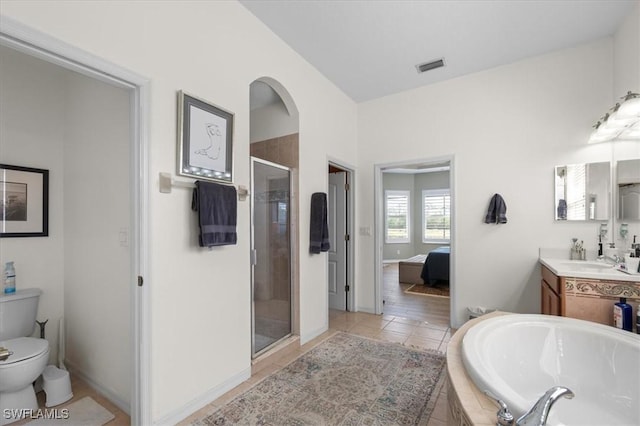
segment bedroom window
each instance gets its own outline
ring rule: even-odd
[[[385,239],[386,243],[410,243],[410,191],[385,190]]]
[[[423,243],[440,243],[449,242],[450,238],[450,193],[449,189],[441,189],[437,190],[422,190],[423,213],[422,222],[422,239]]]

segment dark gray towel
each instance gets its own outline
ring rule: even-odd
[[[561,198],[558,202],[557,213],[557,218],[562,220],[566,220],[567,218],[567,205],[566,200],[562,199]]]
[[[236,224],[237,226],[237,196],[235,187],[231,185],[224,185],[211,182],[201,181],[195,181],[196,188],[193,190],[192,203],[192,209],[198,212],[199,224],[200,231],[199,242],[200,247],[209,247],[225,245],[235,245],[237,241]]]
[[[507,223],[506,211],[507,209],[506,204],[504,200],[501,195],[496,193],[491,199],[485,220],[485,223],[493,223],[502,224]]]
[[[327,214],[327,195],[324,193],[313,193],[311,200],[310,227],[310,252],[316,254],[328,251],[330,247],[328,231]]]

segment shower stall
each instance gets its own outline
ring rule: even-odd
[[[289,168],[251,156],[251,210],[252,322],[252,357],[256,357],[268,350],[280,341],[291,335],[292,331],[291,239],[291,173]]]

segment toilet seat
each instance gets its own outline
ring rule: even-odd
[[[0,346],[5,348],[14,353],[5,360],[0,362],[0,369],[11,366],[13,364],[27,360],[41,355],[49,350],[49,344],[46,339],[27,337],[18,337],[20,338],[11,339],[0,342]]]

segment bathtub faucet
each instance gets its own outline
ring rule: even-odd
[[[490,392],[485,390],[485,394],[495,401],[501,407],[497,414],[497,426],[545,426],[547,418],[554,403],[562,396],[569,399],[573,398],[575,395],[570,389],[560,386],[555,386],[548,390],[533,406],[529,411],[515,421],[512,415],[509,411],[506,404]]]

